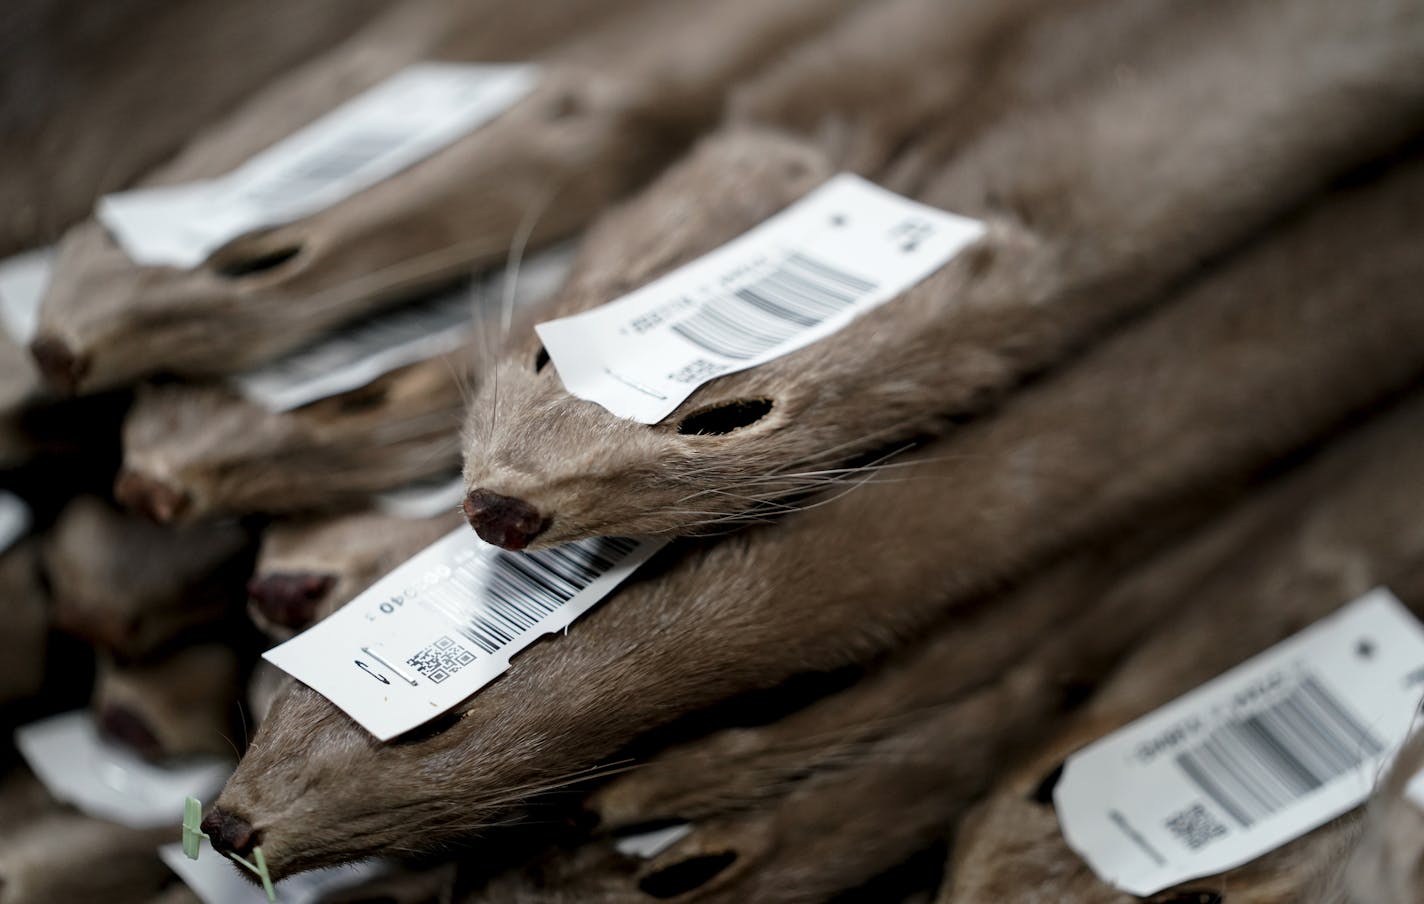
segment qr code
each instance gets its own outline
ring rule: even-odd
[[[417,670],[421,675],[438,684],[457,673],[465,666],[474,661],[475,655],[448,636],[442,636],[433,643],[419,651],[416,655],[407,660],[407,664]]]
[[[1227,834],[1228,828],[1221,823],[1200,803],[1194,803],[1189,807],[1177,813],[1166,821],[1167,828],[1190,849],[1197,850],[1213,840]]]
[[[667,375],[668,379],[676,382],[687,383],[694,383],[719,374],[728,369],[726,365],[716,363],[703,358],[698,358],[679,369]]]

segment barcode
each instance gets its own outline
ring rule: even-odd
[[[441,683],[475,660],[475,655],[448,636],[442,636],[433,643],[419,651],[407,660],[407,664],[434,683]]]
[[[251,199],[289,202],[317,190],[330,183],[344,178],[394,149],[407,139],[406,133],[388,129],[368,130],[348,132],[330,146],[320,148],[295,162],[277,174],[248,187],[244,193]]]
[[[1260,711],[1217,727],[1202,744],[1175,757],[1177,763],[1196,786],[1245,829],[1383,751],[1383,745],[1312,675],[1308,675],[1282,700]]]
[[[671,328],[673,332],[704,349],[731,359],[742,360],[760,355],[855,304],[874,290],[877,284],[794,251],[770,273],[726,295],[718,296],[704,303],[696,313]]]
[[[488,655],[496,653],[567,602],[635,549],[639,541],[626,538],[598,538],[530,553],[500,551],[488,558],[476,558],[473,569],[462,565],[453,569],[447,580],[429,590],[424,599],[454,621],[460,634]]]
[[[332,371],[358,363],[374,355],[437,335],[471,329],[474,322],[474,303],[465,291],[456,291],[393,309],[377,311],[255,371],[266,379],[286,384],[319,379],[329,376]],[[433,350],[438,354],[445,346],[439,343]]]

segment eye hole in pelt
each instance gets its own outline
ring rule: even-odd
[[[663,899],[676,897],[691,891],[705,884],[737,860],[737,854],[734,850],[691,857],[667,866],[642,878],[638,883],[641,890],[652,897]]]
[[[725,435],[754,424],[767,415],[773,409],[773,400],[764,398],[731,401],[690,414],[678,424],[678,433],[685,435]]]
[[[249,256],[242,256],[217,264],[215,268],[217,273],[225,278],[236,279],[269,271],[286,263],[298,255],[302,249],[300,245],[294,245],[263,253]]]
[[[534,369],[536,374],[542,372],[544,368],[548,365],[550,358],[546,349],[541,345],[534,359]]]

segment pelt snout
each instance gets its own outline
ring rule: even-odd
[[[332,575],[308,573],[275,573],[253,578],[247,585],[248,596],[254,606],[270,621],[287,628],[303,629],[315,621],[318,605],[336,582]]]
[[[105,736],[124,745],[150,760],[160,759],[165,753],[162,743],[142,715],[124,704],[106,703],[100,708],[96,719],[100,732]]]
[[[461,507],[469,522],[479,536],[488,543],[510,550],[522,550],[546,528],[548,523],[534,507],[525,501],[476,488],[468,494]]]
[[[191,500],[185,492],[153,477],[136,471],[125,469],[120,471],[115,483],[115,498],[128,508],[140,512],[161,523],[171,521],[180,516],[190,507]]]
[[[77,392],[79,385],[89,372],[89,363],[87,358],[73,351],[67,343],[55,336],[42,335],[31,344],[31,354],[40,372],[49,384],[60,391],[72,394]]]
[[[235,854],[245,857],[249,856],[257,843],[257,832],[246,820],[235,814],[215,806],[202,820],[201,827],[215,850],[224,854]]]

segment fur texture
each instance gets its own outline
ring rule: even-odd
[[[98,499],[81,496],[66,507],[44,545],[44,564],[52,590],[55,622],[62,628],[81,637],[101,649],[129,658],[147,656],[188,632],[212,623],[240,607],[242,582],[251,569],[252,551],[246,532],[234,524],[211,524],[179,529],[161,527],[141,518],[119,514]]]
[[[731,730],[669,750],[644,768],[634,768],[594,795],[591,803],[606,829],[677,819],[692,820],[692,833],[647,863],[632,866],[613,856],[596,862],[574,856],[578,867],[555,883],[541,873],[500,879],[488,900],[636,901],[643,891],[670,886],[681,890],[680,901],[820,902],[879,875],[950,832],[962,810],[985,789],[1004,763],[1060,718],[1068,705],[1175,601],[1161,591],[1198,578],[1208,564],[1201,555],[1165,555],[1126,569],[1175,530],[1159,525],[1152,543],[1138,537],[1075,557],[1014,593],[988,598],[979,610],[943,622],[928,642],[901,654],[881,672],[768,726]],[[697,865],[721,856],[728,861],[719,873],[697,875]]]
[[[711,6],[694,0],[619,4],[627,13],[588,29],[589,19],[607,19],[607,0],[581,0],[560,16],[537,4],[492,0],[455,17],[459,41],[446,41],[451,57],[486,59],[526,53],[547,65],[536,91],[501,116],[408,170],[299,222],[237,238],[194,271],[135,267],[94,222],[77,229],[62,245],[56,277],[42,308],[35,352],[48,378],[83,391],[123,382],[155,369],[197,374],[227,373],[272,357],[358,314],[495,263],[524,242],[536,247],[577,231],[605,204],[634,187],[714,121],[726,87],[760,66],[801,35],[821,28],[856,0],[734,0]],[[218,174],[233,162],[234,147],[212,150],[220,137],[251,153],[273,137],[265,124],[253,127],[264,141],[222,129],[157,180]],[[323,110],[353,91],[338,77],[349,68],[363,75],[384,65],[362,65],[358,54],[337,56],[330,68],[279,88],[307,93],[303,107]],[[416,40],[396,39],[397,50],[372,51],[387,63],[420,57],[431,36],[428,21]],[[287,263],[236,278],[224,274],[238,264],[295,249]],[[521,44],[504,31],[532,18],[560,32]],[[246,116],[288,101],[279,97],[260,101]],[[578,33],[579,24],[589,32],[551,50],[554,38]],[[385,40],[382,32],[365,36],[378,48]]]
[[[300,686],[279,697],[216,807],[249,823],[277,877],[398,847],[430,848],[507,820],[530,798],[588,774],[630,740],[674,716],[800,674],[864,660],[912,636],[953,604],[1069,546],[1102,534],[1151,509],[1244,479],[1369,401],[1418,375],[1424,311],[1411,304],[1424,266],[1414,242],[1424,203],[1424,168],[1416,164],[1381,182],[1346,192],[1186,292],[1153,317],[1112,338],[1060,374],[1018,394],[999,415],[907,459],[845,496],[706,547],[673,551],[580,621],[568,637],[551,637],[519,656],[510,672],[465,703],[456,720],[402,741],[381,745],[323,698]],[[1338,261],[1354,261],[1347,277]]]
[[[48,813],[60,809],[60,805],[52,799],[38,779],[24,766],[12,766],[9,770],[0,775],[0,838],[6,837]]]
[[[1424,810],[1418,802],[1406,795],[1406,785],[1424,766],[1424,736],[1416,734],[1397,755],[1388,775],[1381,783],[1362,814],[1359,835],[1348,855],[1324,861],[1321,883],[1301,898],[1313,904],[1407,904],[1424,900]]]
[[[539,347],[530,322],[520,323],[472,403],[465,436],[466,487],[524,500],[547,524],[533,545],[550,545],[598,534],[685,534],[768,518],[856,456],[948,427],[1156,298],[1164,287],[1297,203],[1334,174],[1411,134],[1424,101],[1424,7],[1409,0],[1378,0],[1346,8],[1329,0],[1205,5],[1200,16],[1123,52],[1119,78],[1097,81],[1069,99],[1006,117],[976,139],[917,194],[928,203],[988,220],[990,235],[898,299],[805,349],[703,386],[662,423],[646,427],[567,394],[553,366],[536,369]],[[711,140],[638,199],[593,230],[567,287],[541,317],[570,314],[611,300],[743,231],[830,175],[834,161],[813,146],[774,133],[734,130]],[[681,435],[677,426],[690,415],[753,398],[773,401],[763,418],[723,436]]]
[[[0,837],[0,899],[6,904],[50,904],[54,902],[104,901],[108,904],[140,904],[154,895],[171,878],[171,873],[155,854],[155,847],[180,840],[177,827],[154,830],[136,830],[66,811],[57,811]]]
[[[665,820],[700,820],[758,808],[819,773],[860,764],[883,737],[903,732],[922,719],[938,720],[941,712],[1001,679],[1021,661],[1040,671],[1041,706],[1078,692],[1099,665],[1092,649],[1116,650],[1133,638],[1143,618],[1155,611],[1149,598],[1123,603],[1103,599],[1127,596],[1146,579],[1128,580],[1121,576],[1219,504],[1210,493],[1111,544],[1079,551],[1010,591],[993,593],[961,608],[936,625],[930,639],[896,655],[881,668],[849,687],[770,724],[728,729],[668,750],[596,791],[587,803],[604,829],[616,831]],[[1146,612],[1120,623],[1097,645],[1084,643],[1064,652],[1038,651],[1043,636],[1058,638],[1091,613],[1102,623],[1101,613]],[[1191,559],[1185,565],[1154,565],[1152,582],[1183,581],[1191,572]],[[996,717],[966,725],[992,746]],[[972,739],[953,747],[974,747]],[[1076,652],[1082,660],[1067,667]]]
[[[255,512],[280,513],[359,504],[377,492],[454,470],[460,460],[457,434],[462,408],[458,365],[446,356],[404,367],[355,390],[315,402],[292,411],[272,413],[221,384],[171,384],[141,386],[123,427],[124,464],[114,490],[119,501],[161,520],[179,520]]]
[[[275,524],[265,532],[250,587],[248,611],[258,628],[274,640],[284,640],[308,625],[274,621],[258,600],[262,586],[299,576],[314,576],[326,587],[319,597],[310,601],[310,623],[320,620],[367,588],[370,584],[462,523],[457,511],[424,519],[409,519],[370,510],[305,521]]]
[[[10,467],[20,464],[34,453],[33,440],[27,435],[22,423],[25,411],[42,397],[42,391],[39,374],[23,348],[16,345],[4,331],[0,328],[0,467]]]
[[[348,506],[365,500],[373,492],[453,471],[459,460],[457,432],[470,377],[470,358],[491,329],[502,303],[530,304],[557,288],[573,251],[571,246],[532,259],[522,258],[495,278],[466,290],[472,313],[472,337],[462,349],[390,372],[361,387],[284,412],[272,413],[227,387],[213,384],[171,384],[141,389],[124,426],[125,460],[115,488],[119,500],[160,520]]]
[[[195,131],[230,110],[261,85],[347,37],[384,5],[377,0],[321,0],[297,4],[259,0],[203,0],[173,4],[154,0],[126,0],[98,5],[74,0],[12,0],[0,13],[0,209],[0,257],[57,240],[62,231],[89,214],[97,196],[123,188],[185,143]]]
[[[245,741],[236,701],[244,671],[236,644],[221,643],[189,644],[155,661],[138,664],[123,664],[101,657],[92,706],[100,731],[150,760],[159,761],[199,754],[236,755]]]
[[[1195,586],[1171,588],[1178,612],[1159,621],[1151,638],[1138,647],[1072,726],[1019,766],[963,828],[942,902],[1112,902],[1124,904],[1138,899],[1102,884],[1063,841],[1053,808],[1035,800],[1035,790],[1072,751],[1161,706],[1312,623],[1378,584],[1390,584],[1416,611],[1424,607],[1423,585],[1396,584],[1393,579],[1424,564],[1424,530],[1416,516],[1424,497],[1424,397],[1417,395],[1400,409],[1361,430],[1212,530],[1230,541],[1218,542],[1206,579]],[[1321,858],[1337,853],[1351,837],[1348,818],[1223,876],[1188,882],[1181,890],[1223,891],[1229,901],[1274,904],[1298,900]]]
[[[3,608],[4,631],[0,633],[0,705],[25,699],[41,690],[44,678],[50,617],[47,595],[40,580],[37,543],[23,538],[0,555],[0,604]]]

